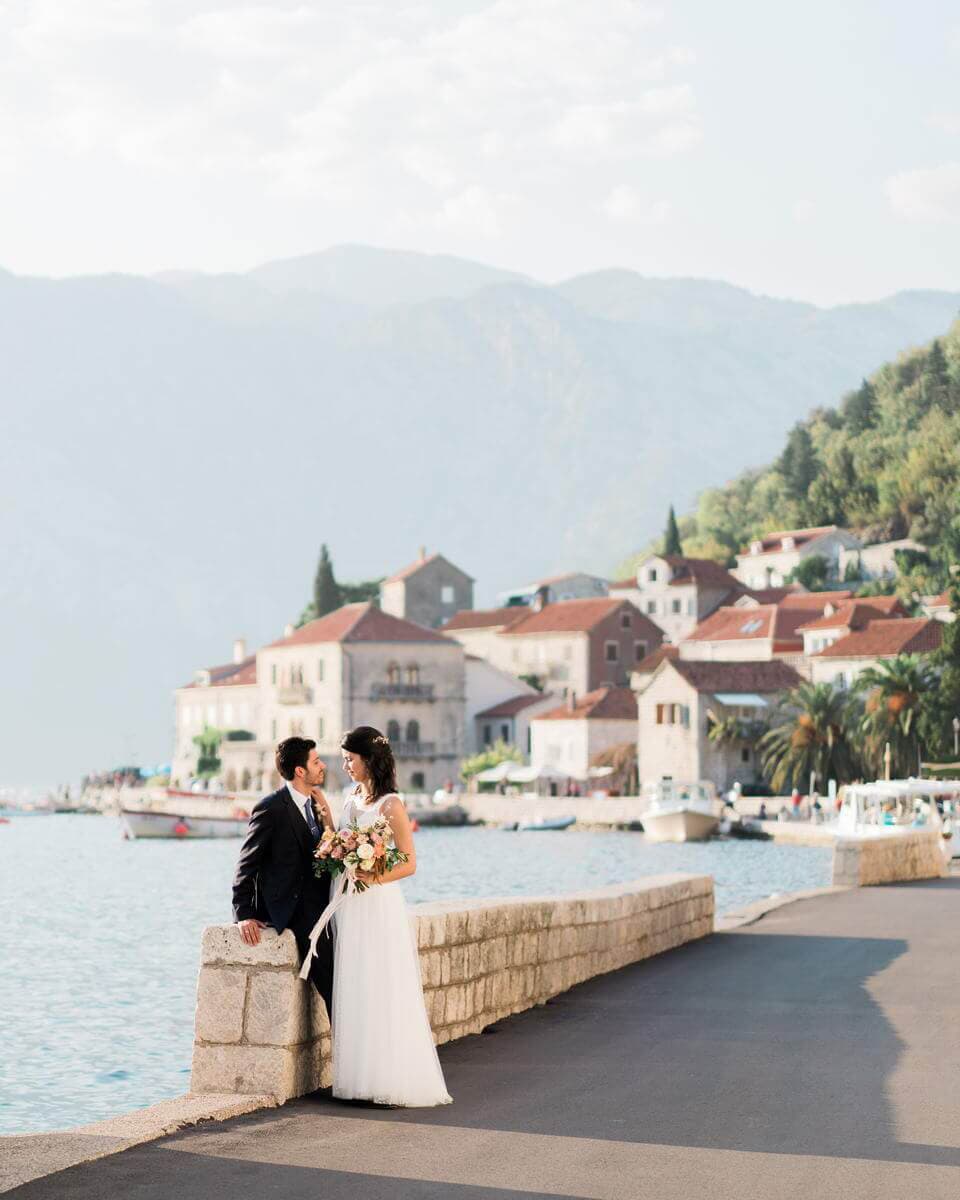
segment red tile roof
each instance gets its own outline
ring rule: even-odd
[[[674,574],[670,581],[670,586],[688,585],[693,582],[703,586],[719,587],[739,591],[743,586],[729,572],[726,568],[712,560],[669,555],[663,556],[673,570]]]
[[[520,636],[562,632],[589,632],[618,609],[625,607],[632,611],[634,632],[645,632],[656,638],[662,638],[662,630],[646,617],[629,601],[612,597],[562,601],[547,605],[539,613],[528,608],[526,616],[503,630],[504,636]]]
[[[637,702],[634,693],[627,687],[602,687],[575,699],[573,707],[568,704],[564,704],[543,714],[534,717],[533,721],[546,720],[617,719],[637,721]]]
[[[929,601],[927,605],[928,608],[949,608],[951,603],[949,589],[943,592]]]
[[[463,610],[455,614],[441,627],[443,631],[469,630],[505,626],[528,615],[531,610],[525,605],[512,606],[488,610]]]
[[[503,701],[477,714],[479,718],[489,719],[514,716],[525,709],[549,699],[549,695],[538,694],[522,694]]]
[[[742,593],[762,604],[779,603],[787,596],[802,594],[800,587],[796,585],[788,585],[783,587],[773,587],[760,589],[741,587]]]
[[[762,639],[772,637],[777,610],[777,605],[763,605],[749,608],[730,606],[721,607],[698,624],[685,640],[690,641],[717,641]]]
[[[750,544],[740,552],[743,556],[756,557],[765,554],[778,553],[782,551],[782,543],[785,538],[793,538],[795,550],[799,548],[822,535],[840,531],[838,526],[834,525],[820,527],[813,527],[805,529],[781,531],[762,535],[750,541],[760,541],[762,548],[758,555],[751,554]]]
[[[674,669],[699,692],[706,693],[722,692],[767,694],[790,690],[802,682],[801,676],[791,666],[780,660],[748,662],[697,661],[679,659],[671,661],[663,669]]]
[[[625,579],[610,582],[608,586],[610,591],[632,589],[637,589],[638,585],[636,577],[632,576]]]
[[[271,643],[270,648],[303,644],[356,642],[413,643],[419,642],[450,644],[450,640],[434,631],[383,612],[370,601],[346,605],[325,616],[307,623],[289,636]]]
[[[645,674],[652,673],[664,659],[674,659],[679,657],[679,647],[675,645],[664,643],[638,663],[633,669],[636,673]]]
[[[871,620],[895,617],[905,617],[906,613],[896,597],[877,597],[861,601],[849,601],[844,603],[831,615],[824,615],[799,627],[798,632],[843,628],[851,630],[862,629]],[[895,603],[875,604],[874,599],[894,602]]]
[[[943,623],[933,618],[872,619],[863,630],[853,631],[810,657],[862,658],[894,657],[902,653],[930,653],[940,646],[943,630]]]
[[[414,562],[401,569],[383,581],[385,583],[392,583],[402,581],[416,573],[421,569],[434,561],[440,556],[436,553],[431,555],[419,558]]]
[[[196,680],[184,686],[189,688],[205,686],[239,686],[257,683],[256,656],[245,657],[240,663],[232,663],[203,668],[209,675],[210,681],[209,685],[198,684]]]
[[[835,608],[840,604],[851,599],[854,595],[850,589],[833,591],[811,592],[801,591],[789,592],[778,603],[785,607],[812,610],[823,610],[826,605],[830,604]]]

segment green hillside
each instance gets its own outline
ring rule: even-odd
[[[868,543],[910,537],[930,547],[929,562],[915,555],[900,563],[905,575],[897,586],[907,597],[913,592],[939,591],[946,583],[948,563],[960,538],[960,324],[957,320],[946,335],[923,348],[911,350],[881,368],[834,408],[818,408],[791,430],[779,459],[766,468],[746,471],[724,487],[703,491],[695,512],[679,520],[684,553],[732,564],[735,553],[757,535],[783,529],[835,524],[851,529]],[[619,568],[620,575],[627,575],[640,555],[635,555]]]

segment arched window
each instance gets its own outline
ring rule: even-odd
[[[406,731],[406,741],[409,743],[415,743],[420,741],[420,731],[419,722],[415,720],[411,720],[407,722]]]
[[[395,720],[390,720],[387,724],[387,737],[389,742],[394,743],[399,742],[401,734],[399,722]]]
[[[421,772],[414,772],[411,776],[411,788],[415,790],[423,790],[425,786],[425,775]]]
[[[418,685],[420,681],[420,675],[419,666],[415,665],[411,665],[407,667],[407,683],[412,686]]]
[[[401,681],[401,672],[400,667],[396,664],[391,664],[388,668],[388,682],[392,685],[398,685]]]

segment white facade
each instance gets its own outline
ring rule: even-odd
[[[548,604],[566,600],[605,597],[608,593],[608,580],[581,572],[570,573],[526,585],[501,593],[498,598],[500,603],[505,606],[514,603],[531,604],[542,588]]]
[[[531,723],[531,766],[535,768],[551,767],[579,781],[586,781],[591,760],[596,754],[618,745],[631,742],[636,738],[636,720],[585,717],[577,719],[534,719]]]
[[[841,561],[843,553],[861,550],[861,543],[853,534],[837,527],[831,527],[808,537],[809,531],[795,530],[754,540],[746,551],[737,556],[737,567],[730,573],[748,587],[758,589],[783,586],[791,573],[804,558],[816,555],[827,559],[829,580],[840,580],[843,576]]]
[[[840,578],[844,578],[848,565],[858,568],[858,578],[865,580],[891,580],[899,575],[894,553],[899,550],[912,550],[918,552],[927,552],[925,546],[911,539],[907,538],[898,540],[841,550],[839,560]]]
[[[482,731],[478,726],[476,715],[518,695],[540,696],[536,690],[507,672],[480,658],[468,656],[465,663],[466,695],[466,711],[465,754],[469,756],[483,748]],[[497,740],[499,734],[492,739]]]
[[[611,595],[630,601],[662,629],[668,642],[678,644],[691,633],[698,623],[724,603],[732,603],[731,594],[738,582],[719,565],[681,557],[670,558],[662,555],[648,555],[638,565],[632,586],[611,585]]]

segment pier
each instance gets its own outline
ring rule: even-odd
[[[960,878],[955,877],[841,891],[787,904],[754,923],[696,941],[596,978],[439,1049],[454,1105],[437,1110],[387,1110],[336,1103],[323,1091],[236,1119],[204,1125],[28,1183],[15,1193],[24,1200],[93,1200],[109,1194],[147,1200],[208,1200],[230,1194],[336,1199],[536,1200],[540,1197],[581,1197],[593,1200],[686,1200],[705,1192],[714,1200],[801,1200],[842,1195],[845,1200],[947,1200],[960,1191],[960,1025],[957,1021],[956,909]]]

